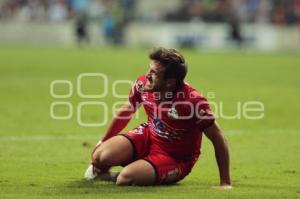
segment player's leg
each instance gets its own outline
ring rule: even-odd
[[[143,159],[140,159],[126,166],[120,173],[117,178],[116,184],[119,185],[153,185],[156,181],[156,171],[154,166],[149,162]]]
[[[103,172],[107,171],[110,167],[115,166],[123,165],[132,161],[133,155],[133,147],[131,143],[126,137],[119,135],[120,136],[115,136],[104,142],[93,152],[92,157],[92,164],[97,168]]]
[[[146,126],[142,125],[131,131],[125,135],[121,135],[113,137],[99,145],[94,151],[92,155],[92,165],[86,170],[85,177],[87,180],[93,179],[100,174],[108,172],[109,168],[112,166],[123,165],[127,165],[135,160],[139,159],[143,157],[147,154],[148,146],[148,132]]]
[[[97,177],[104,180],[111,180],[115,181],[116,179],[117,173],[109,172],[110,167],[125,164],[133,161],[133,156],[134,152],[133,146],[128,138],[121,136],[116,136],[96,146],[92,153],[92,164],[85,170],[84,178],[88,180],[92,180]]]
[[[177,162],[174,158],[167,154],[161,151],[157,150],[152,150],[149,155],[144,158],[146,159],[139,160],[132,163],[123,169],[117,179],[117,185],[144,185],[165,184],[172,184],[177,182],[183,179],[191,170],[194,164],[193,162]]]

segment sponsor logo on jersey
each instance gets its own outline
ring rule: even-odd
[[[154,131],[155,133],[161,137],[163,137],[170,140],[180,140],[182,135],[184,132],[184,131],[180,129],[176,129],[164,123],[159,119],[157,118],[153,118],[151,124],[150,122],[150,126]]]
[[[179,118],[177,110],[174,108],[170,108],[167,113],[169,118],[174,119],[178,119]]]

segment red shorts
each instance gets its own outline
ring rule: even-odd
[[[185,162],[179,161],[175,159],[171,156],[162,150],[159,145],[154,142],[151,138],[151,133],[149,127],[142,125],[130,131],[126,134],[121,135],[129,139],[133,146],[134,154],[133,161],[140,159],[143,159],[150,163],[154,168],[156,173],[156,184],[167,184],[174,183],[182,179],[189,174],[191,170],[194,165],[194,161]]]

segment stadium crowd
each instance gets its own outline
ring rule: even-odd
[[[283,25],[296,24],[300,22],[300,0],[178,0],[173,6],[178,8],[170,12],[162,13],[152,19],[158,20],[175,21],[188,21],[197,19],[209,22],[224,22],[233,13],[242,22],[269,22],[274,24]],[[102,18],[108,26],[114,23],[124,23],[134,19],[139,20],[145,19],[142,13],[137,14],[136,9],[136,4],[144,1],[128,0],[0,0],[0,19],[14,19],[26,21],[63,21],[74,17],[74,13],[85,11],[90,19]]]

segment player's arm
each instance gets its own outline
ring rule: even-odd
[[[134,108],[129,101],[126,101],[113,117],[107,130],[103,138],[102,137],[102,142],[116,135],[123,130],[131,119],[133,114],[134,114],[135,110]]]
[[[228,144],[224,136],[222,131],[216,123],[214,122],[213,124],[208,127],[204,130],[205,135],[207,136],[214,146],[215,154],[216,159],[219,170],[220,178],[220,185],[216,188],[225,189],[231,188],[230,171],[230,164],[229,151]]]
[[[108,128],[103,137],[97,144],[95,148],[96,148],[104,141],[116,135],[123,130],[131,119],[134,113],[140,106],[141,98],[140,93],[138,90],[138,82],[137,80],[135,84],[132,88],[129,95],[128,101],[126,101],[113,117],[110,123]]]

